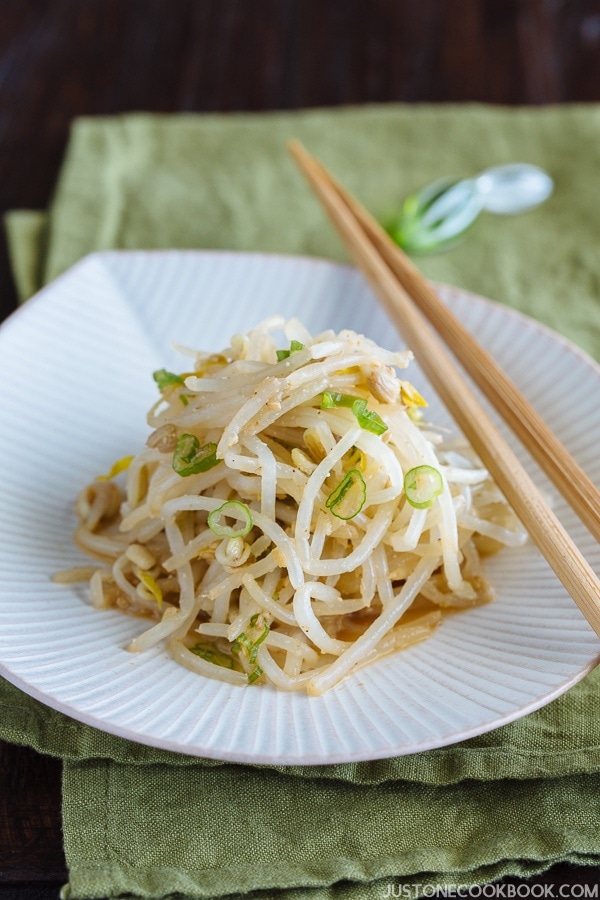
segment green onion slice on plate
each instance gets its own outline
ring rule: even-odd
[[[443,482],[441,474],[436,468],[424,464],[411,469],[404,475],[404,487],[406,498],[409,504],[417,509],[424,509],[432,506],[436,497],[443,491]]]
[[[216,458],[216,444],[211,442],[201,446],[198,439],[193,435],[185,433],[178,437],[176,446],[173,454],[172,467],[180,476],[185,477],[207,471],[217,465],[221,461]]]
[[[337,518],[348,520],[357,515],[364,505],[366,498],[366,483],[359,469],[351,469],[344,477],[335,489],[331,492],[326,501],[326,506]]]
[[[209,514],[207,522],[208,526],[213,533],[220,537],[229,537],[231,538],[242,537],[248,534],[253,526],[253,520],[251,512],[247,505],[238,501],[227,501],[221,506]],[[227,517],[236,519],[242,523],[238,528],[223,524],[220,521],[222,517]]]

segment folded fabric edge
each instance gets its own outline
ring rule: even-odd
[[[4,215],[4,223],[7,239],[9,259],[17,291],[19,303],[23,303],[39,290],[42,284],[42,271],[46,248],[49,217],[46,212],[34,210],[11,210]]]
[[[443,873],[419,872],[406,876],[397,876],[392,866],[389,873],[370,881],[356,881],[344,875],[331,883],[320,883],[316,878],[312,883],[302,874],[289,886],[279,887],[275,876],[272,886],[241,892],[215,893],[214,887],[206,882],[206,872],[186,873],[168,868],[144,870],[112,864],[108,866],[75,866],[70,873],[70,880],[60,891],[61,900],[100,900],[106,895],[100,884],[94,888],[98,875],[109,879],[114,886],[111,896],[122,898],[143,898],[147,900],[226,900],[243,897],[247,900],[378,900],[385,897],[407,897],[413,900],[423,897],[431,897],[435,890],[457,890],[490,884],[504,878],[530,878],[548,871],[555,865],[566,863],[581,866],[597,867],[599,859],[575,852],[566,856],[550,856],[539,859],[502,860],[466,871],[453,869]],[[167,886],[164,890],[157,889],[160,882]]]

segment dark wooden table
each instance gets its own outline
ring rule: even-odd
[[[144,110],[165,112],[263,110],[374,102],[485,102],[501,104],[535,104],[600,101],[600,0],[0,0],[0,204],[2,211],[13,208],[43,208],[50,198],[74,116]],[[55,897],[67,874],[61,839],[60,762],[0,742],[0,900]],[[527,884],[548,885],[576,885],[572,897],[595,896],[600,869],[560,866]],[[14,308],[16,299],[4,240],[0,244],[0,293],[3,316]]]

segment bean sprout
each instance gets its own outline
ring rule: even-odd
[[[74,539],[100,564],[56,575],[59,582],[89,580],[93,605],[99,609],[111,607],[145,618],[150,624],[127,648],[138,653],[164,642],[178,662],[200,674],[238,686],[264,684],[283,690],[321,694],[366,664],[430,636],[447,610],[464,609],[491,600],[480,557],[502,545],[520,545],[527,536],[470,447],[462,439],[445,442],[430,424],[421,424],[425,399],[397,372],[409,366],[411,353],[386,350],[354,331],[326,332],[313,338],[299,321],[272,317],[247,334],[233,336],[230,346],[218,354],[197,353],[192,370],[178,375],[161,370],[154,375],[161,397],[147,416],[152,433],[138,455],[124,456],[80,493],[75,504],[80,521]],[[277,346],[275,330],[285,335]]]

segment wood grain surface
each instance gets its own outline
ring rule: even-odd
[[[43,208],[51,196],[68,137],[70,124],[76,116],[138,111],[259,111],[373,102],[485,102],[499,104],[539,104],[600,101],[600,0],[0,0],[0,209]],[[28,750],[0,743],[0,900],[44,900],[54,897],[67,876],[61,837],[59,763]],[[528,884],[597,886],[600,869],[558,866]],[[4,239],[0,243],[0,294],[4,316],[17,304]]]

